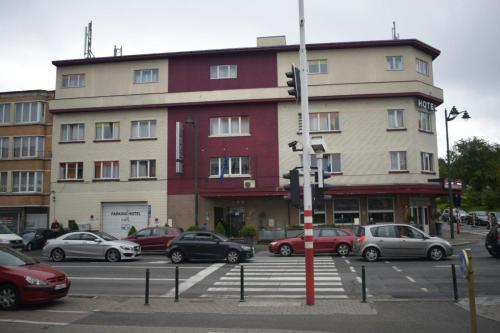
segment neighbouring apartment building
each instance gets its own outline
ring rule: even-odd
[[[50,174],[52,130],[52,116],[48,111],[48,101],[53,98],[54,92],[42,90],[30,90],[26,91],[0,92],[0,222],[8,227],[13,231],[19,233],[25,229],[36,228],[48,228],[50,192]]]
[[[65,225],[71,220],[93,229],[100,229],[122,237],[132,225],[138,228],[153,224],[171,224],[186,228],[198,222],[213,228],[217,222],[223,222],[229,234],[236,235],[244,224],[251,224],[260,229],[272,229],[301,223],[302,212],[290,204],[286,197],[284,173],[300,165],[300,152],[292,152],[287,143],[301,140],[301,108],[287,93],[285,72],[298,62],[298,45],[286,45],[283,37],[258,39],[258,47],[123,56],[53,61],[57,71],[55,99],[50,102],[54,128],[52,171],[54,200],[50,219],[57,219]],[[427,180],[437,177],[437,144],[434,109],[443,101],[443,92],[433,83],[432,62],[441,52],[415,39],[399,40],[314,44],[307,45],[308,58],[311,136],[323,136],[328,148],[322,160],[325,170],[334,175],[325,181],[331,186],[325,192],[330,196],[323,210],[315,211],[314,222],[320,224],[351,224],[356,218],[363,224],[371,222],[416,222],[428,228],[435,205],[434,198],[444,193],[440,185]]]

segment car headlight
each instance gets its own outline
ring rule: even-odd
[[[120,248],[124,250],[133,250],[133,248],[129,246],[127,246],[121,245]]]
[[[0,239],[0,243],[7,244],[11,241],[4,239]]]
[[[243,245],[241,246],[242,250],[247,251],[251,251],[252,248],[249,246]]]
[[[39,286],[44,286],[48,284],[44,281],[30,276],[26,276],[25,279],[29,284]]]
[[[278,243],[276,242],[272,242],[271,241],[270,246],[274,246]]]

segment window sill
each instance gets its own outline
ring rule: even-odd
[[[46,160],[44,157],[14,157],[9,159],[7,159],[13,161],[30,160]],[[50,159],[47,159],[47,161],[48,160]]]
[[[143,85],[144,84],[157,84],[160,82],[158,81],[154,81],[150,82],[134,82],[133,84]]]
[[[421,171],[422,175],[423,174],[435,175],[437,173],[433,171]]]
[[[387,173],[392,174],[402,174],[409,173],[409,170],[391,170]]]
[[[112,142],[119,142],[122,140],[118,139],[111,139],[109,140],[93,140],[94,143]]]
[[[240,134],[236,134],[222,135],[210,135],[207,137],[212,138],[217,138],[234,137],[238,137],[251,136],[251,134],[249,133],[244,133]]]
[[[331,130],[325,131],[327,130],[321,131],[316,131],[310,130],[310,134],[320,134],[324,133],[331,134],[342,133],[342,131],[340,130]],[[302,134],[302,131],[297,131],[297,134]]]
[[[407,131],[407,128],[387,128],[386,131],[391,132],[403,131]]]
[[[96,182],[118,182],[121,180],[118,178],[119,179],[115,178],[106,178],[104,179],[94,179],[91,181]]]
[[[130,178],[127,180],[132,181],[154,181],[159,180],[155,177],[143,177],[141,178]]]
[[[129,141],[153,141],[158,139],[156,137],[152,137],[150,138],[130,138]]]
[[[57,180],[57,183],[71,183],[84,182],[84,180],[82,179],[64,179],[62,180]]]
[[[418,129],[418,131],[422,133],[429,134],[433,135],[434,133],[433,131],[421,130],[423,129]]]
[[[249,174],[242,174],[240,175],[224,175],[224,179],[229,178],[249,178],[252,176]],[[220,179],[220,176],[210,175],[212,176],[209,176],[210,179]]]
[[[16,196],[29,195],[34,195],[38,196],[47,195],[46,193],[40,192],[2,192],[0,195],[12,195]]]
[[[343,175],[343,172],[331,172],[330,174],[333,176],[338,176]]]
[[[59,144],[71,144],[75,143],[77,144],[81,143],[85,143],[85,140],[76,140],[74,141],[59,141]]]

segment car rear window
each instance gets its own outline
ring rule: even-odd
[[[321,236],[324,237],[334,237],[338,235],[337,231],[334,229],[325,229],[321,230]]]
[[[399,237],[398,236],[396,232],[396,230],[394,226],[381,226],[379,227],[374,227],[370,229],[372,236],[375,237],[395,238]]]

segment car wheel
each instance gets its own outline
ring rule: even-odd
[[[60,262],[64,260],[65,258],[65,253],[62,249],[58,248],[56,248],[52,250],[50,258],[54,261],[56,262]]]
[[[105,257],[108,262],[119,262],[121,258],[120,252],[117,250],[112,248],[107,251]]]
[[[178,250],[174,250],[171,255],[171,259],[172,263],[177,264],[179,264],[183,262],[184,260],[184,256],[182,252],[183,251]]]
[[[336,249],[336,253],[340,256],[347,256],[349,254],[350,250],[350,248],[348,244],[342,243],[343,244],[339,244]]]
[[[32,251],[33,247],[31,242],[29,242],[26,246],[26,250],[28,251]]]
[[[366,261],[370,262],[374,262],[377,261],[380,255],[379,250],[374,247],[370,247],[366,249],[363,255]]]
[[[291,246],[287,245],[282,245],[279,250],[280,255],[283,256],[291,256],[292,252],[293,252]]]
[[[436,246],[436,247],[431,248],[428,255],[431,260],[436,261],[442,260],[445,257],[444,252],[442,248]]]
[[[240,255],[238,251],[234,250],[230,250],[226,255],[226,259],[228,263],[233,264],[237,264],[240,260]]]
[[[488,251],[492,257],[499,258],[500,258],[500,254],[494,250],[490,249],[488,249]]]
[[[11,310],[17,308],[20,302],[20,298],[18,290],[12,285],[6,284],[0,286],[0,308],[4,309],[5,310]]]

